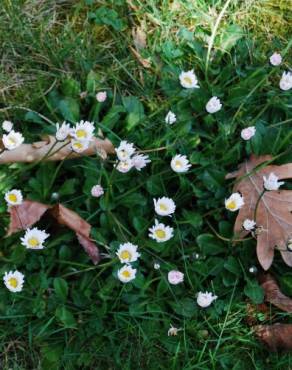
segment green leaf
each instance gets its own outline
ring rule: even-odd
[[[196,212],[188,211],[184,209],[183,211],[183,215],[186,220],[187,221],[195,228],[197,229],[201,227],[203,222],[202,216],[198,213]]]
[[[56,316],[61,322],[64,326],[66,328],[76,328],[77,323],[72,313],[64,306],[58,306],[55,312]]]
[[[198,244],[202,250],[203,253],[207,255],[214,255],[226,252],[226,248],[216,237],[211,234],[202,234],[198,236],[196,240]]]
[[[64,119],[71,122],[75,122],[79,121],[80,115],[79,107],[79,103],[74,99],[70,97],[68,97],[61,100],[58,107]]]
[[[67,297],[68,293],[68,285],[66,281],[64,279],[60,278],[54,278],[54,282],[53,283],[56,295],[62,300],[65,301]]]
[[[132,130],[144,117],[144,108],[142,103],[140,102],[138,98],[133,96],[128,96],[130,97],[123,97],[123,104],[128,114],[126,118],[126,127],[128,131]]]
[[[61,86],[61,90],[62,94],[66,97],[70,97],[75,98],[79,97],[80,93],[81,93],[80,84],[79,82],[73,79],[68,78],[64,80]]]
[[[241,274],[241,270],[240,265],[236,259],[232,256],[229,256],[227,260],[224,264],[224,268],[230,272],[237,276],[240,276]]]
[[[86,83],[86,91],[89,93],[94,94],[98,88],[100,83],[101,78],[99,74],[91,70],[88,74],[87,76]]]
[[[75,189],[78,183],[78,180],[76,179],[69,179],[65,181],[59,189],[58,192],[61,195],[70,195],[75,193]]]
[[[281,289],[284,292],[282,293],[289,295],[287,296],[292,296],[292,273],[285,273],[287,274],[278,277],[280,283]]]
[[[174,310],[177,314],[181,315],[187,318],[192,318],[196,313],[196,305],[195,301],[189,298],[185,298],[176,302],[172,303],[172,306]]]
[[[218,46],[222,52],[223,53],[230,52],[231,48],[235,46],[238,40],[242,38],[244,36],[244,32],[242,28],[239,26],[235,24],[231,25],[230,25],[220,34],[220,38]]]
[[[116,31],[120,31],[124,28],[124,24],[122,20],[119,17],[118,13],[114,10],[111,9],[107,7],[102,6],[93,13],[93,15],[95,23],[99,25],[107,25],[113,27]]]
[[[247,297],[251,299],[253,303],[258,304],[262,303],[264,298],[264,291],[262,287],[260,286],[256,280],[248,280],[246,285],[244,288],[244,292]]]

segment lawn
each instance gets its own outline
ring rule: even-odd
[[[266,269],[273,276],[286,296],[292,297],[292,276],[289,249],[292,228],[280,233],[281,245],[276,247],[274,258],[262,236],[268,233],[272,240],[278,226],[264,224],[262,206],[270,199],[276,210],[283,204],[287,224],[290,219],[291,204],[292,174],[289,165],[279,192],[277,182],[263,182],[263,175],[278,174],[279,168],[270,166],[292,163],[291,140],[292,76],[284,77],[291,67],[291,10],[287,1],[265,0],[236,1],[206,0],[163,1],[149,0],[2,0],[0,12],[0,38],[2,49],[0,76],[0,116],[2,141],[0,159],[0,223],[1,246],[0,255],[0,367],[5,370],[58,369],[183,369],[286,370],[292,368],[292,358],[289,351],[272,351],[255,334],[257,325],[292,324],[290,313],[267,302],[261,282]],[[236,171],[241,163],[251,164],[250,157],[268,155],[240,177],[225,176]],[[70,131],[63,125],[65,136],[55,143],[56,124],[65,121],[72,127]],[[25,278],[18,292],[16,283],[6,274],[18,270]],[[9,139],[9,121],[13,123],[13,129],[24,137],[23,145],[19,136]],[[244,231],[243,221],[254,217],[257,224]],[[211,302],[198,293],[210,292],[215,299]],[[42,230],[32,236],[26,228]],[[248,178],[256,183],[244,187]],[[252,214],[247,209],[248,200],[252,205]],[[33,244],[38,238],[42,239],[37,248]],[[90,142],[82,139],[83,135],[92,137]],[[254,190],[263,189],[253,198]],[[81,120],[94,123],[80,125]]]

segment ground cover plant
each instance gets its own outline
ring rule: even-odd
[[[271,352],[255,333],[259,325],[290,324],[292,285],[289,224],[285,234],[262,221],[267,202],[286,222],[290,221],[291,163],[291,90],[289,24],[291,17],[286,3],[262,2],[126,1],[46,1],[5,1],[1,10],[3,55],[1,63],[1,120],[2,124],[1,175],[1,254],[0,325],[1,367],[5,369],[130,369],[138,367],[144,369],[287,369],[291,367],[290,352]],[[285,346],[287,326],[281,327],[281,346]],[[247,172],[234,173],[242,162],[249,168]],[[264,303],[264,294],[278,308]],[[268,269],[273,278],[266,275],[263,284],[262,273]],[[104,149],[98,145],[106,140],[109,145]],[[264,235],[277,238],[262,241]]]

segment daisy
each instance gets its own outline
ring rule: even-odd
[[[23,288],[24,279],[24,275],[20,272],[16,270],[17,271],[11,272],[13,271],[5,272],[4,278],[3,276],[4,283],[8,290],[9,290],[12,292],[20,292]]]
[[[71,142],[71,148],[74,152],[79,153],[81,153],[88,149],[90,142],[89,141],[81,140],[72,139]]]
[[[160,268],[160,264],[157,262],[155,262],[153,266],[155,270],[159,270]]]
[[[64,121],[60,127],[60,125],[58,122],[56,125],[56,139],[59,141],[63,141],[67,139],[70,134],[72,129],[71,130],[70,124],[68,124]]]
[[[250,231],[254,229],[256,225],[256,222],[254,220],[246,219],[245,219],[243,223],[243,227],[246,231]]]
[[[269,191],[276,190],[278,190],[280,186],[284,184],[283,180],[282,182],[281,180],[279,183],[278,178],[274,173],[270,173],[268,178],[267,178],[264,176],[263,175],[264,185],[265,189]]]
[[[234,193],[227,199],[225,199],[225,205],[226,209],[230,210],[231,211],[236,211],[241,208],[244,204],[244,200],[242,196],[237,192],[235,193]]]
[[[27,248],[28,249],[43,249],[44,247],[43,242],[44,244],[45,240],[50,236],[46,232],[35,227],[36,228],[30,229],[28,228],[23,238],[21,238],[21,244]]]
[[[177,118],[176,120],[176,115],[171,111],[169,111],[166,116],[165,119],[165,121],[166,123],[171,125],[176,122]]]
[[[276,52],[272,54],[269,59],[271,64],[274,66],[277,66],[281,64],[282,62],[282,56],[278,53]]]
[[[197,296],[197,303],[200,307],[205,308],[211,305],[212,302],[218,298],[217,296],[212,294],[213,293],[208,292],[202,293],[204,292],[199,292]]]
[[[88,141],[92,140],[93,134],[95,129],[94,124],[94,123],[86,121],[81,120],[76,126],[73,130],[72,133],[75,138],[76,139],[80,141]]]
[[[160,242],[164,242],[167,241],[173,237],[173,228],[168,226],[166,226],[162,223],[159,223],[158,220],[155,220],[155,225],[150,228],[149,229],[150,232],[149,237],[155,240],[160,243]]]
[[[127,283],[134,279],[135,279],[137,270],[132,268],[130,265],[124,265],[120,270],[119,268],[117,275],[120,281],[124,283]]]
[[[175,285],[182,283],[184,280],[184,274],[182,272],[174,270],[173,270],[168,273],[168,280],[170,284]]]
[[[179,78],[182,87],[189,89],[195,88],[199,88],[198,81],[193,69],[189,71],[185,72],[184,71],[180,73]]]
[[[249,140],[255,135],[256,131],[256,130],[255,126],[251,126],[246,128],[241,131],[241,137],[242,139],[247,141],[248,140]]]
[[[5,193],[5,200],[9,206],[18,205],[22,204],[23,200],[23,197],[21,191],[16,189],[14,189]]]
[[[181,328],[177,328],[173,326],[170,324],[170,329],[169,329],[167,334],[169,335],[167,336],[177,336],[177,333],[183,329]]]
[[[24,139],[24,138],[21,133],[17,132],[16,132],[13,130],[12,130],[6,135],[5,133],[3,136],[2,141],[5,148],[9,150],[13,150],[20,146],[23,143]]]
[[[115,148],[116,153],[119,160],[122,161],[128,160],[135,152],[134,144],[133,143],[129,143],[126,141],[121,141],[121,142],[118,148]]]
[[[100,185],[96,185],[92,187],[91,191],[91,195],[94,197],[99,197],[103,195],[104,194],[104,190],[102,186]]]
[[[115,165],[115,167],[118,171],[122,173],[126,173],[130,171],[133,166],[133,163],[131,159],[128,159],[123,161],[117,162],[119,163]]]
[[[153,198],[154,203],[155,211],[158,215],[163,216],[168,216],[175,212],[175,210],[176,206],[174,202],[171,198],[163,197],[162,198],[154,199]]]
[[[2,125],[2,129],[7,132],[9,133],[13,128],[13,123],[10,121],[4,120],[6,121],[3,121]]]
[[[96,100],[101,103],[105,101],[107,98],[107,92],[105,91],[103,91],[96,94]]]
[[[221,110],[222,106],[220,99],[219,99],[215,96],[214,96],[207,102],[206,107],[207,112],[211,114],[215,113]]]
[[[188,171],[191,166],[186,156],[179,154],[172,158],[170,165],[173,171],[179,173],[183,173]]]
[[[137,260],[140,256],[140,253],[137,252],[138,246],[128,242],[129,243],[120,244],[118,251],[117,250],[116,254],[122,263],[129,263],[137,261]]]
[[[292,73],[290,72],[283,72],[279,85],[282,90],[285,91],[290,90],[292,87]]]
[[[132,163],[136,170],[137,169],[139,171],[143,168],[147,166],[147,164],[151,162],[148,155],[136,154],[138,155],[133,156],[132,159]]]

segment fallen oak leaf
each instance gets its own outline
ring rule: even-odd
[[[113,154],[115,153],[113,144],[107,139],[101,139],[94,137],[89,146],[84,152],[80,153],[73,152],[70,146],[70,142],[61,142],[57,142],[55,137],[49,135],[45,140],[36,142],[31,144],[22,144],[14,150],[5,150],[0,156],[0,164],[22,162],[29,162],[27,163],[36,162],[41,160],[52,161],[59,161],[67,159],[77,158],[83,156],[90,156],[98,153],[104,160],[107,156],[107,154]]]
[[[272,275],[270,274],[263,274],[259,279],[261,285],[264,290],[265,294],[265,300],[269,302],[275,306],[287,312],[292,313],[292,299],[283,294],[280,289],[276,281]]]
[[[25,200],[22,204],[10,207],[9,211],[10,215],[10,223],[7,236],[19,231],[24,230],[39,221],[46,212],[56,219],[59,224],[66,226],[75,232],[80,243],[95,265],[99,262],[100,258],[98,247],[90,238],[91,225],[83,219],[75,212],[59,204],[52,206],[33,201]]]
[[[272,351],[276,351],[277,349],[292,350],[292,324],[281,324],[277,323],[272,325],[258,325],[254,327],[254,331],[257,337],[267,345]]]
[[[248,233],[242,227],[243,223],[245,219],[255,219],[257,226],[261,227],[261,231],[257,236],[257,253],[258,259],[263,268],[266,270],[271,266],[274,255],[274,249],[278,247],[283,259],[287,265],[292,266],[292,253],[287,250],[287,243],[292,235],[292,191],[287,190],[269,191],[263,192],[264,188],[263,183],[263,176],[268,176],[272,172],[280,179],[292,178],[292,163],[279,166],[275,165],[259,166],[271,160],[272,156],[263,156],[259,157],[251,156],[250,160],[243,163],[237,172],[227,175],[226,178],[232,178],[236,177],[236,182],[233,191],[241,193],[244,199],[245,204],[239,210],[234,227],[234,233],[243,237]],[[255,216],[254,214],[257,205],[257,211]]]
[[[38,222],[43,215],[51,206],[42,203],[28,200],[24,200],[21,205],[18,205],[10,207],[9,206],[10,222],[6,236],[9,236],[14,233],[28,228]]]

